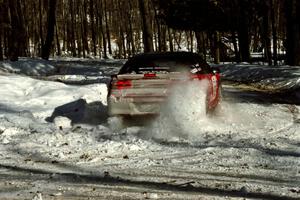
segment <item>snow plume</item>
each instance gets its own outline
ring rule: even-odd
[[[250,133],[245,135],[251,137],[263,137],[259,134],[266,131],[266,122],[272,123],[271,117],[273,116],[266,112],[269,108],[255,104],[234,102],[234,100],[226,101],[223,100],[219,106],[213,114],[206,114],[206,92],[208,85],[206,81],[196,82],[194,82],[174,86],[168,101],[163,107],[162,111],[159,117],[157,118],[146,132],[147,137],[163,140],[174,141],[179,141],[186,140],[195,142],[206,141],[221,141],[225,138],[230,138],[230,140],[236,138],[245,137],[244,133]],[[255,136],[251,133],[253,133],[258,134]],[[275,125],[276,124],[272,124],[271,127]]]
[[[163,107],[160,115],[156,121],[150,127],[148,132],[148,136],[162,139],[169,138],[174,139],[196,134],[201,126],[206,123],[207,119],[206,114],[206,91],[209,84],[205,81],[195,81],[184,84],[176,85],[172,88],[171,93],[167,102]]]

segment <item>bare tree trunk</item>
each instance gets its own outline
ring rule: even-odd
[[[97,54],[97,50],[96,46],[97,42],[96,39],[95,26],[95,22],[94,7],[94,1],[92,0],[90,0],[90,10],[89,14],[90,12],[91,27],[91,31],[92,43],[92,47],[94,56],[98,55]]]
[[[168,28],[168,33],[169,47],[170,52],[173,52],[174,50],[174,46],[173,42],[174,38],[173,39],[173,34],[170,28]]]
[[[272,29],[273,45],[273,52],[274,66],[277,66],[278,64],[278,54],[277,49],[278,47],[277,42],[278,38],[277,35],[277,31],[276,16],[275,16],[277,12],[274,11],[277,11],[276,4],[274,4],[273,0],[270,0],[271,4],[271,13]]]
[[[87,12],[88,14],[87,7],[87,2],[88,4],[87,0],[84,0],[83,4],[82,13],[82,26],[83,28],[82,37],[83,35],[82,40],[84,53],[86,52],[89,56],[90,52],[88,42],[89,33],[88,32],[88,17]]]
[[[28,36],[26,26],[26,22],[25,18],[24,9],[22,9],[22,1],[24,4],[24,1],[20,0],[18,0],[17,3],[17,10],[19,18],[20,28],[19,26],[20,31],[20,35],[18,36],[19,40],[19,50],[20,56],[24,56],[24,57],[28,56],[29,51],[28,44]]]
[[[107,46],[106,35],[108,34],[105,34],[103,24],[103,12],[107,12],[106,9],[103,9],[103,1],[101,0],[100,3],[99,7],[101,7],[97,9],[97,13],[98,17],[97,17],[99,25],[99,30],[100,28],[99,32],[100,32],[102,36],[103,52],[104,55],[103,56],[105,59],[108,58],[107,53]],[[110,40],[109,38],[108,40]]]
[[[127,59],[125,58],[127,58],[126,50],[125,39],[124,32],[121,27],[120,29],[121,42],[122,48],[123,58]]]
[[[248,10],[248,6],[246,2],[242,1],[239,2],[241,2],[240,9],[239,26],[238,28],[239,50],[241,57],[241,61],[250,62],[250,48],[249,50],[250,43],[249,38],[250,40],[249,33],[249,29],[248,31],[249,25],[249,18],[248,20],[249,15]]]
[[[287,52],[286,57],[286,61],[288,65],[300,65],[300,24],[299,20],[300,14],[300,2],[297,0],[287,0],[286,8],[287,28],[287,35],[286,48]]]
[[[234,30],[233,29],[231,33],[232,37],[232,41],[234,48],[235,58],[237,63],[239,63],[241,61],[240,54],[238,48],[236,37],[236,34]]]
[[[202,32],[201,37],[202,35],[202,40],[203,54],[204,57],[202,58],[205,60],[207,60],[207,53],[206,49],[208,45],[206,42],[207,38],[206,40],[207,37],[208,39],[207,34],[206,32]]]
[[[76,20],[74,12],[75,8],[74,4],[72,0],[70,0],[69,3],[69,10],[71,17],[70,22],[71,20],[71,23],[69,33],[70,37],[68,37],[69,39],[70,44],[71,42],[71,51],[74,57],[78,56],[77,55],[76,48],[76,39],[75,35],[76,31]]]
[[[132,54],[135,54],[136,50],[134,38],[133,28],[133,24],[132,21],[131,16],[129,16],[130,18],[131,23],[129,25],[129,31],[130,31],[129,35],[131,46],[131,50]]]
[[[135,47],[133,33],[134,35],[133,30],[133,16],[132,12],[126,12],[127,14],[127,19],[129,24],[128,25],[128,30],[127,35],[128,45],[129,55],[135,54]],[[132,4],[132,0],[129,0],[128,3],[128,8],[130,11],[134,11],[132,10],[134,9]]]
[[[81,16],[80,23],[80,31],[78,31],[78,38],[80,38],[81,43],[81,47],[83,48],[81,48],[83,55],[84,59],[86,56],[86,51],[85,47],[86,49],[85,42],[85,34],[84,25],[85,27],[84,23],[83,10],[80,8],[78,8],[79,14]],[[82,6],[81,4],[80,6]]]
[[[3,54],[4,50],[3,47],[4,45],[3,46],[4,41],[3,43],[4,29],[4,19],[3,15],[1,16],[0,14],[0,61],[3,61],[4,57]],[[0,1],[0,13],[4,14],[3,13],[5,12],[4,3]]]
[[[2,19],[2,25],[0,21],[0,35],[2,32],[3,36],[2,39],[3,57],[4,57],[8,58],[9,52],[8,54],[9,50],[8,40],[10,33],[9,26],[4,26],[4,24],[10,25],[9,12],[9,6],[8,1],[3,1],[1,5],[2,10],[1,11],[2,15],[0,15],[1,21]]]
[[[219,64],[220,62],[220,34],[217,30],[215,33],[214,31],[213,38],[213,42],[214,58],[214,62],[215,64]]]
[[[157,18],[156,16],[156,20],[157,34],[157,44],[158,48],[155,49],[158,50],[160,52],[162,52],[162,40],[161,31],[161,27],[157,19]]]
[[[157,31],[157,35],[158,51],[161,52],[165,52],[167,50],[166,43],[166,27],[165,27],[160,23],[158,11],[157,10],[153,10],[155,11],[155,23],[157,28],[156,33]]]
[[[197,45],[197,53],[201,55],[202,55],[202,43],[201,36],[200,32],[196,31],[195,34]]]
[[[56,14],[55,16],[56,8],[56,0],[53,0],[49,1],[49,7],[48,20],[47,24],[48,24],[47,34],[45,43],[42,48],[42,58],[48,60],[50,55],[51,50],[53,46],[54,34],[55,24]]]
[[[2,34],[2,29],[1,27],[0,34],[0,61],[3,61],[4,58],[3,53],[3,49],[2,40],[3,42],[2,38],[3,32]]]
[[[42,18],[43,20],[42,9],[43,9],[42,6],[42,0],[39,0],[39,26],[40,42],[40,52],[39,52],[41,55],[41,48],[44,43],[43,30],[43,23]]]
[[[8,40],[10,33],[9,35],[9,31],[6,30],[4,33],[4,56],[7,58],[9,58],[9,38]]]
[[[263,41],[265,52],[265,57],[269,65],[272,65],[272,59],[271,48],[270,31],[270,22],[269,18],[270,14],[270,6],[268,1],[266,1],[264,7],[264,12],[265,10],[263,17],[263,22],[262,29]]]
[[[55,27],[56,41],[57,52],[56,53],[57,56],[61,56],[61,50],[59,37],[57,25]]]
[[[255,28],[255,31],[253,37],[253,42],[252,46],[253,52],[257,52],[260,51],[260,46],[261,42],[262,42],[260,38],[261,38],[261,30],[260,32],[261,28],[261,24],[260,26],[258,25],[257,25],[258,27]]]
[[[190,38],[191,46],[190,51],[193,52],[194,52],[194,43],[193,45],[194,41],[194,36],[193,31],[190,31]]]
[[[143,36],[144,52],[152,52],[154,51],[153,46],[153,38],[151,27],[150,18],[148,12],[147,6],[145,5],[148,5],[148,0],[139,0],[139,7],[142,20],[142,28]]]
[[[74,28],[74,31],[76,34],[77,53],[77,56],[80,57],[82,56],[82,40],[81,36],[82,30],[82,24],[80,20],[80,10],[81,6],[79,5],[81,2],[82,1],[77,1],[75,4],[76,8],[75,6],[76,12],[79,16],[77,21],[76,19],[78,18],[76,17],[75,17],[75,22],[77,26],[75,30]],[[77,15],[75,13],[75,16]],[[78,26],[77,24],[78,22]]]
[[[167,42],[166,44],[167,40],[167,27],[165,25],[161,25],[161,36],[160,34],[161,40],[161,48],[163,52],[167,51]],[[172,43],[171,45],[173,45]]]
[[[112,53],[111,38],[109,25],[108,16],[107,4],[106,0],[104,0],[104,11],[105,25],[106,35],[108,47],[109,54],[113,54]]]
[[[17,7],[18,1],[19,0],[9,0],[9,6],[11,27],[9,41],[9,50],[8,55],[10,60],[13,61],[17,61],[20,54],[20,45],[21,41],[20,36],[21,36],[26,33],[24,33],[21,27],[22,27],[20,20],[20,19]]]
[[[205,40],[205,36],[204,32],[202,32],[196,31],[195,33],[197,44],[197,53],[204,59],[206,59],[206,49]]]
[[[62,51],[64,51],[64,52],[69,49],[67,45],[68,45],[67,38],[68,29],[68,25],[66,25],[70,22],[68,22],[69,20],[66,15],[66,8],[64,8],[64,10],[62,12],[62,19],[64,19],[62,23],[62,43],[63,41],[62,47]]]

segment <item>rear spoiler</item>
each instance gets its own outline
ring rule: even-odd
[[[121,74],[114,76],[112,76],[112,78],[116,77],[119,80],[131,80],[148,79],[165,79],[169,78],[169,74],[162,74],[150,73],[147,73],[143,74]]]

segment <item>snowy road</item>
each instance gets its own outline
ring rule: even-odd
[[[141,127],[129,125],[124,127],[118,118],[108,118],[106,102],[107,88],[105,84],[109,79],[109,75],[117,72],[123,61],[86,61],[56,61],[48,63],[26,60],[16,63],[1,63],[0,68],[5,75],[0,76],[0,199],[146,199],[245,199],[300,199],[300,109],[299,93],[289,94],[269,94],[246,90],[245,85],[225,85],[224,90],[224,100],[221,108],[216,116],[204,116],[202,98],[188,92],[175,94],[176,101],[170,101],[159,118],[153,120],[151,124]],[[253,85],[259,85],[260,90],[284,88],[292,88],[294,92],[299,86],[299,68],[295,67],[291,70],[287,67],[278,68],[245,66],[228,66],[223,69],[227,81],[237,80],[249,82]],[[83,85],[67,85],[59,82],[36,80],[23,75],[7,74],[11,72],[37,76],[43,79],[45,74],[50,75],[45,79],[71,83],[83,83]],[[58,65],[80,66],[73,68],[61,68],[60,74],[55,74],[54,62]]]
[[[92,123],[82,123],[90,120],[84,118],[76,124],[68,128],[62,123],[63,129],[56,128],[54,124],[41,122],[39,118],[49,112],[32,109],[24,111],[27,105],[24,99],[15,106],[16,110],[8,109],[8,96],[6,103],[2,100],[1,104],[0,127],[0,135],[2,142],[0,146],[0,199],[31,199],[41,197],[45,199],[115,199],[191,199],[223,199],[227,197],[231,199],[239,199],[245,197],[255,199],[299,199],[300,195],[300,122],[299,106],[291,104],[283,104],[280,98],[268,97],[258,93],[242,91],[227,85],[225,89],[225,98],[220,115],[213,117],[206,117],[201,121],[194,117],[183,118],[190,115],[189,110],[182,110],[177,117],[182,117],[178,125],[183,132],[177,132],[170,128],[170,120],[167,115],[156,121],[148,127],[129,127],[117,131],[119,120],[112,118],[107,119],[102,113],[105,109],[105,103],[85,103],[85,111],[92,112],[92,117],[102,118],[102,124]],[[15,89],[14,99],[19,95],[27,95],[28,101],[40,101],[44,100],[53,107],[49,98],[55,98],[55,96],[41,96],[33,98],[29,91],[25,94],[18,94],[19,90]],[[80,88],[87,96],[104,90],[101,86],[84,86]],[[73,96],[68,93],[73,86],[65,86],[58,84],[56,88],[56,98],[65,90],[64,96]],[[41,85],[39,95],[44,91]],[[46,88],[53,84],[49,82]],[[105,121],[110,121],[110,127]],[[5,94],[3,87],[1,93]],[[79,103],[72,106],[83,105]],[[39,80],[39,84],[45,84]]]

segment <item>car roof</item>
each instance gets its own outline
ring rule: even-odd
[[[184,59],[193,58],[202,59],[198,54],[190,52],[151,52],[149,53],[144,53],[138,54],[130,58],[131,59],[136,60],[143,59],[143,60],[147,59],[151,60],[152,59],[161,59],[159,58],[168,59],[180,59],[180,58]]]
[[[126,70],[127,72],[129,68],[131,68],[140,63],[145,63],[150,62],[154,60],[169,60],[182,61],[186,61],[190,60],[194,62],[196,61],[200,64],[205,67],[209,67],[209,66],[206,61],[201,58],[201,56],[195,53],[189,52],[152,52],[150,53],[144,53],[138,54],[130,58],[129,59],[125,64],[120,71],[120,73],[126,73]]]

